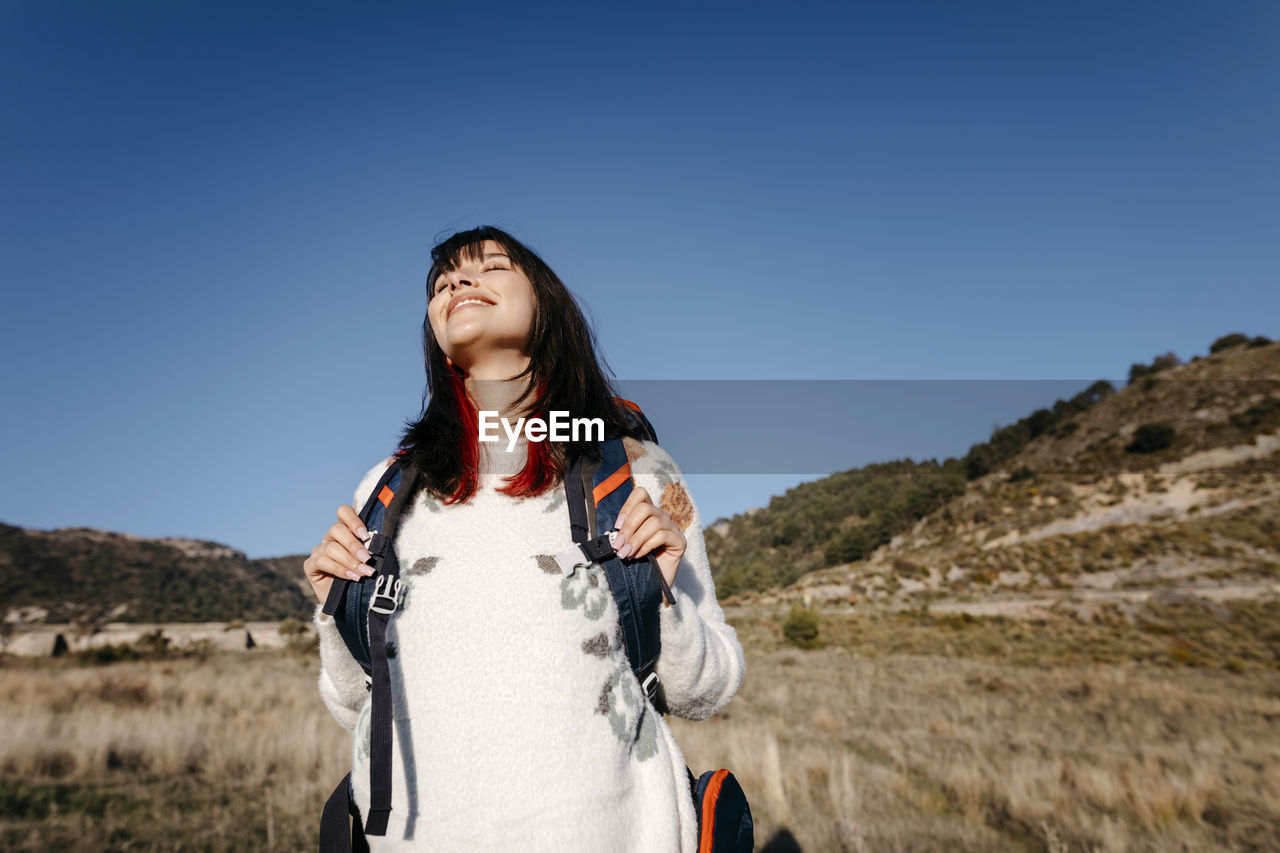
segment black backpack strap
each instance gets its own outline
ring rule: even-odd
[[[614,436],[599,444],[594,452],[583,452],[573,459],[565,476],[566,501],[570,517],[572,536],[586,558],[602,566],[615,601],[628,659],[634,674],[651,702],[655,702],[658,681],[655,669],[660,650],[660,632],[658,608],[663,599],[672,601],[670,590],[652,554],[636,559],[618,559],[608,534],[620,509],[633,489],[629,461],[620,437]]]
[[[418,479],[418,471],[409,461],[402,464],[402,476],[386,506],[380,530],[374,534],[368,546],[377,570],[374,591],[367,614],[368,636],[372,675],[370,766],[370,806],[364,830],[366,835],[385,836],[391,807],[392,759],[392,699],[389,667],[386,646],[386,633],[389,620],[398,607],[402,596],[399,564],[393,544],[400,514],[413,492]]]
[[[369,853],[369,847],[361,826],[358,810],[351,795],[351,774],[347,773],[329,797],[323,809],[319,840],[319,853]]]
[[[367,678],[371,678],[371,655],[368,640],[366,616],[377,582],[375,577],[363,578],[358,581],[334,577],[322,612],[332,615],[339,632],[352,655],[365,671]],[[403,458],[397,454],[376,483],[359,515],[368,530],[375,533],[384,526],[385,513],[398,489],[403,476]]]
[[[370,824],[381,831],[368,833],[385,835],[390,808],[391,754],[392,739],[390,681],[385,642],[387,619],[399,604],[400,585],[398,560],[392,545],[400,514],[415,489],[418,473],[399,452],[378,480],[359,515],[373,536],[367,546],[376,573],[357,582],[335,577],[322,611],[332,615],[347,647],[365,671],[371,697],[371,797],[374,804],[386,804],[377,821],[371,813]],[[320,853],[368,853],[367,835],[351,793],[350,772],[329,797],[321,817]]]

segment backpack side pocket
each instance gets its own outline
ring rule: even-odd
[[[699,821],[699,842],[698,853],[751,853],[754,849],[754,829],[748,801],[736,777],[727,769],[703,772],[694,786],[693,793]]]

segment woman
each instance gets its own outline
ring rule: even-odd
[[[419,421],[407,423],[401,447],[420,472],[419,489],[401,514],[395,544],[406,591],[387,631],[395,715],[391,815],[387,835],[368,838],[372,850],[696,851],[696,821],[682,752],[630,671],[614,605],[599,565],[586,565],[571,536],[562,478],[576,443],[518,439],[510,451],[504,430],[498,443],[478,441],[477,411],[494,411],[509,420],[558,411],[602,419],[609,430],[623,434],[635,487],[619,515],[616,548],[623,558],[653,554],[672,592],[673,604],[660,608],[659,698],[669,714],[704,720],[726,705],[745,674],[742,647],[717,602],[698,513],[676,464],[660,446],[637,436],[600,367],[591,331],[571,293],[540,257],[499,228],[483,227],[456,234],[433,249],[423,334],[429,403]],[[344,646],[333,619],[317,607],[315,620],[321,641],[320,694],[336,720],[353,735],[352,786],[362,816],[369,805],[369,695],[362,670]],[[345,506],[303,567],[321,605],[335,576],[355,580],[370,574],[367,536],[353,506]],[[391,458],[371,468],[355,490],[354,507],[362,507]]]

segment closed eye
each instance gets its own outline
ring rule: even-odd
[[[440,283],[437,286],[433,294],[434,295],[439,295],[447,286],[447,281],[441,277]],[[507,270],[508,268],[497,264],[481,269],[482,273],[495,270]]]

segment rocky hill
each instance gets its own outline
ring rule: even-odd
[[[898,491],[883,493],[880,507],[914,494],[918,515],[898,514],[899,530],[871,547],[858,559],[836,562],[769,589],[738,589],[726,605],[779,603],[801,599],[849,607],[850,600],[995,614],[1066,605],[1093,611],[1102,605],[1133,606],[1151,596],[1195,596],[1209,601],[1280,593],[1280,344],[1243,338],[1210,354],[1183,365],[1164,355],[1151,367],[1135,365],[1125,389],[1101,393],[1065,417],[1044,409],[1039,431],[1025,429],[1016,453],[998,452],[999,434],[961,460],[888,463],[878,481],[882,487],[897,478]],[[731,518],[727,537],[740,531],[757,566],[789,558],[785,533],[777,538],[778,520],[808,497],[794,489],[751,519]],[[838,526],[845,530],[864,528],[877,508],[868,501],[862,508],[848,507]],[[823,554],[811,548],[799,558],[820,561]],[[764,544],[758,530],[774,530],[775,539]],[[721,540],[713,547],[727,557],[733,550]],[[851,479],[878,466],[835,476]]]
[[[95,624],[110,622],[158,623],[251,620],[310,619],[315,600],[301,575],[302,556],[252,560],[233,548],[214,542],[173,538],[151,539],[87,528],[65,528],[48,531],[28,529],[0,523],[0,582],[5,590],[3,625],[9,630],[48,623]]]

